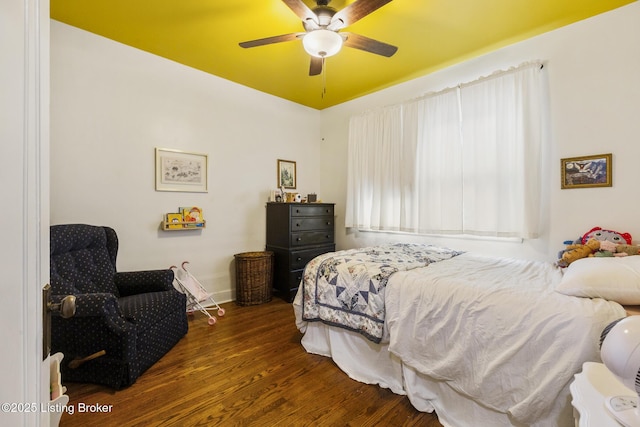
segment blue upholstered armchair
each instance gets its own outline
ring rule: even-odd
[[[50,226],[50,274],[52,302],[58,304],[66,295],[74,295],[76,299],[76,313],[72,318],[53,317],[51,327],[52,353],[61,352],[65,355],[62,365],[62,381],[104,384],[116,389],[133,384],[140,375],[162,357],[187,333],[186,296],[173,288],[173,270],[162,270],[127,272],[116,272],[116,259],[118,247],[118,239],[115,231],[108,227],[79,224]],[[98,354],[104,350],[104,355],[77,365],[77,360]],[[69,365],[76,358],[76,363]]]

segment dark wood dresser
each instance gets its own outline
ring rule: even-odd
[[[305,265],[312,259],[318,255],[335,250],[334,204],[328,203],[267,203],[267,223],[266,250],[274,252],[274,289],[276,294],[290,303],[295,296],[300,282],[302,278]]]

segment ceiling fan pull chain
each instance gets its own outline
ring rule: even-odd
[[[323,100],[326,93],[326,70],[325,57],[323,57],[321,58],[322,62],[322,92],[321,96]]]

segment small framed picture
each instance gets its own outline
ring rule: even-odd
[[[561,189],[581,188],[600,187],[612,187],[612,153],[605,154],[567,158],[561,159]]]
[[[188,152],[177,150],[162,148],[155,148],[155,159],[156,163],[155,172],[155,187],[156,191],[197,192],[207,192],[207,188],[208,156],[205,154]]]
[[[283,187],[287,189],[296,189],[296,162],[294,161],[278,159],[277,162],[277,183],[279,188]]]

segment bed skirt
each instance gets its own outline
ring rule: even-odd
[[[445,382],[434,380],[416,371],[403,363],[394,355],[388,351],[388,343],[376,344],[355,332],[327,325],[320,322],[310,322],[305,324],[305,330],[301,343],[307,352],[332,358],[338,367],[351,378],[362,383],[378,385],[400,395],[407,395],[413,406],[418,410],[424,412],[436,412],[441,424],[446,427],[468,427],[523,426],[511,420],[508,414],[489,409],[458,393]],[[540,419],[532,426],[539,427],[548,427],[552,426],[565,427],[574,426],[568,384],[562,395],[564,399],[558,399],[554,407],[544,419]]]

